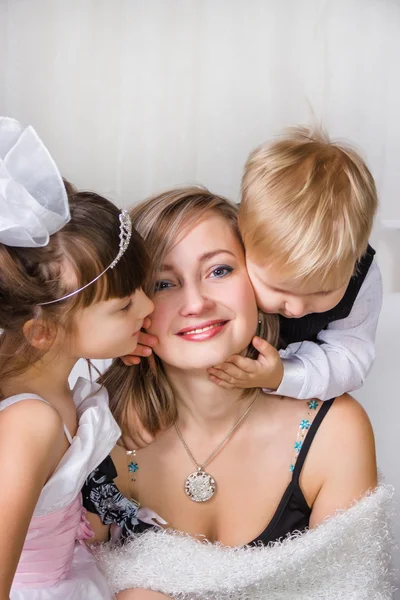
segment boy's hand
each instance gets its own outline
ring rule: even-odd
[[[124,363],[124,364],[129,366],[139,364],[141,360],[141,357],[149,357],[152,353],[152,348],[155,347],[158,342],[158,338],[154,336],[141,331],[138,337],[138,344],[134,352],[131,354],[121,357],[121,359]],[[151,324],[150,318],[146,317],[143,324],[143,328],[149,328]]]
[[[238,355],[234,355],[222,364],[208,369],[210,380],[222,387],[228,389],[238,388],[242,389],[253,388],[269,388],[275,391],[279,386],[283,377],[283,365],[278,351],[266,341],[256,336],[252,341],[253,346],[259,351],[259,357],[255,360]]]

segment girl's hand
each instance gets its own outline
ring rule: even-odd
[[[140,331],[138,338],[138,345],[133,353],[122,357],[121,358],[125,365],[129,366],[139,364],[142,357],[148,358],[152,353],[152,348],[155,347],[158,342],[157,337],[147,333]],[[144,321],[143,328],[148,329],[151,324],[151,319],[147,317]]]

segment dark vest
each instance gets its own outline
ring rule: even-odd
[[[317,342],[317,335],[323,330],[327,328],[330,323],[348,317],[371,265],[376,251],[369,245],[366,251],[361,258],[356,267],[355,273],[350,280],[349,284],[341,301],[334,307],[328,311],[320,313],[312,313],[300,318],[287,318],[280,315],[280,342],[279,347],[284,348],[291,343],[303,341],[308,341]]]

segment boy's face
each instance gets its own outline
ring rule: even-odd
[[[322,287],[318,279],[312,279],[304,282],[283,276],[281,271],[246,257],[246,262],[249,276],[253,286],[259,308],[266,313],[277,313],[288,318],[300,318],[308,314],[325,312],[336,306],[342,300],[349,282],[348,278],[341,287],[330,287],[327,283]]]

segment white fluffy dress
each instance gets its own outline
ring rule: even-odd
[[[187,535],[170,531],[150,530],[132,537],[128,543],[122,546],[107,544],[99,546],[96,552],[98,563],[114,592],[131,588],[147,588],[159,591],[180,600],[386,600],[393,598],[391,555],[393,551],[393,541],[391,533],[391,521],[393,488],[381,483],[378,488],[347,510],[339,511],[313,530],[293,535],[264,547],[245,547],[229,548],[221,545],[198,541]]]

